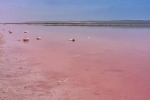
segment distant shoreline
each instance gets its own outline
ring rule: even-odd
[[[118,20],[116,21],[37,21],[29,22],[13,23],[0,23],[1,24],[20,24],[35,25],[50,26],[150,26],[150,20],[144,21],[146,20]]]

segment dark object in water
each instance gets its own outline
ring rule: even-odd
[[[75,39],[69,39],[69,41],[75,42]]]
[[[27,33],[27,31],[23,32],[26,33]]]
[[[12,31],[9,30],[9,33],[12,34]]]
[[[29,39],[30,38],[26,37],[22,40],[25,41],[29,41]]]
[[[41,37],[38,37],[35,39],[40,40],[41,40]]]

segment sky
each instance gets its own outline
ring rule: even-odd
[[[17,22],[36,21],[74,21],[101,20],[146,20],[150,20],[150,0],[0,0],[0,22]]]

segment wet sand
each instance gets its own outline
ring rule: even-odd
[[[0,31],[4,36],[5,43],[0,45],[2,48],[2,53],[0,65],[0,100],[150,100],[149,92],[150,94],[150,72],[149,74],[150,66],[150,61],[149,63],[150,55],[150,41],[149,28],[129,28],[95,27],[54,27],[38,26],[16,25],[1,25],[1,28],[5,28],[5,31],[1,30]],[[23,37],[29,37],[29,42],[23,42]],[[70,42],[69,39],[74,38],[76,42]],[[39,36],[43,38],[40,40],[35,40]],[[12,30],[12,34],[8,34],[8,30]],[[28,33],[24,35],[24,31],[28,31]]]
[[[1,45],[5,42],[3,40],[3,36],[0,32],[0,56],[1,57],[3,53],[2,46]],[[0,63],[2,62],[0,58]]]

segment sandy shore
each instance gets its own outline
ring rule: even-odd
[[[71,29],[72,32],[79,33],[77,34],[71,33],[67,27],[47,27],[27,26],[27,29],[29,29],[28,34],[24,34],[25,26],[7,26],[6,29],[11,29],[13,33],[9,35],[8,31],[3,32],[5,42],[2,46],[3,46],[2,51],[0,66],[0,100],[145,100],[150,100],[149,92],[150,84],[149,75],[149,61],[150,57],[149,48],[149,39],[147,33],[142,39],[137,36],[133,35],[134,37],[131,36],[130,32],[138,32],[135,30],[124,30],[130,33],[126,34],[118,35],[120,34],[115,34],[119,29],[109,29],[115,35],[108,34],[110,35],[106,36],[108,29],[103,32],[106,34],[102,34],[101,37],[96,34],[95,27],[91,32],[91,28],[82,29],[75,28]],[[22,38],[26,36],[30,37],[30,41],[23,43]],[[76,41],[72,42],[69,41],[69,37],[75,37]],[[41,36],[43,40],[36,40],[36,36]],[[139,34],[143,32],[149,32],[149,30],[140,30]],[[87,30],[86,34],[82,34],[83,30]],[[20,27],[18,31],[14,30]],[[102,29],[98,29],[98,33],[99,31]],[[116,38],[117,35],[120,38]],[[91,36],[89,39],[89,35]]]
[[[1,33],[0,34],[0,58],[2,55],[2,49],[3,39],[2,41],[3,37]]]

